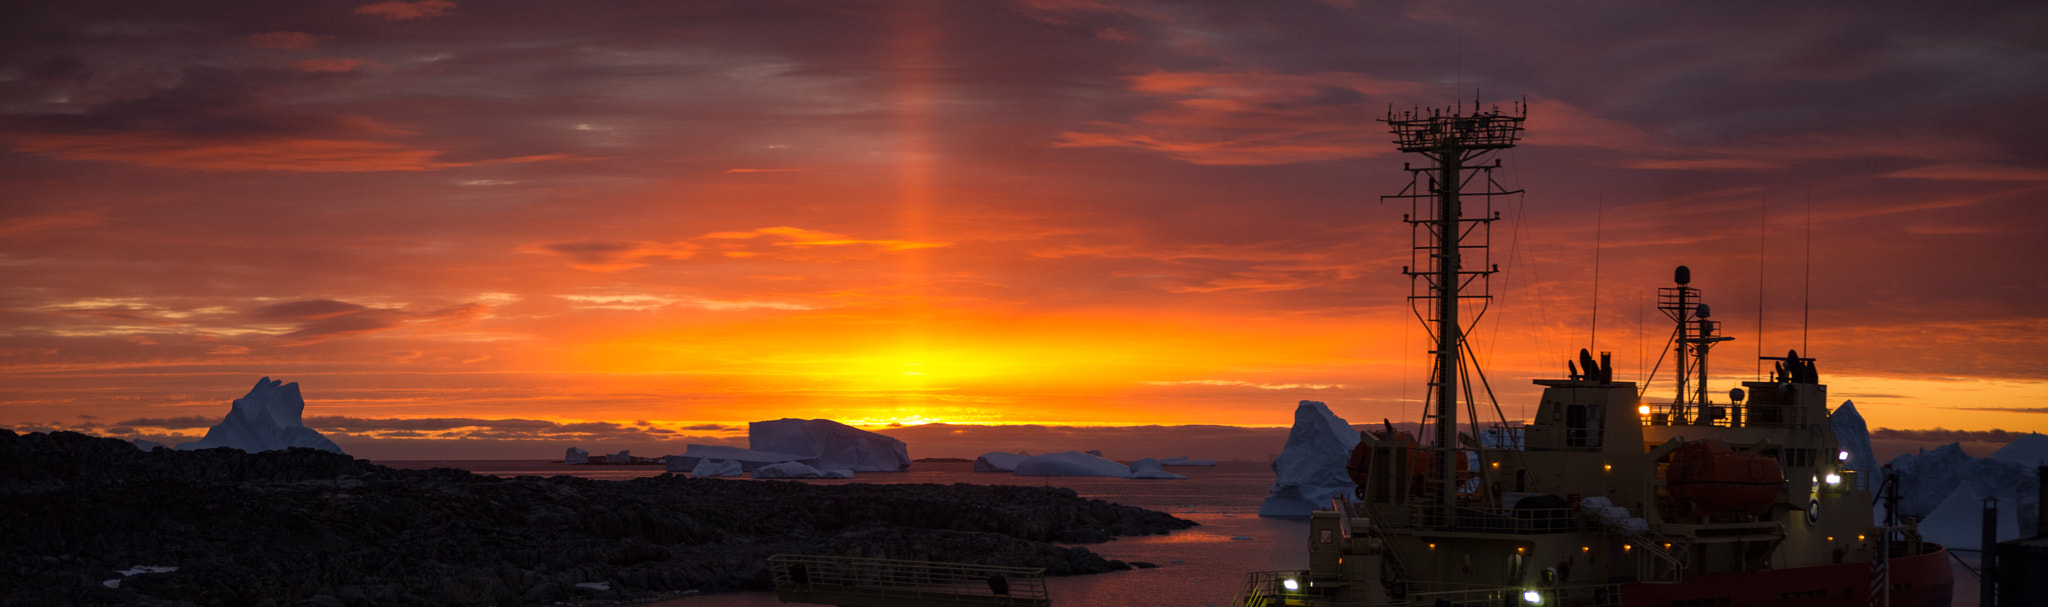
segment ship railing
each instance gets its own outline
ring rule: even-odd
[[[1410,604],[1434,605],[1453,607],[1497,607],[1503,605],[1577,605],[1583,607],[1618,607],[1621,602],[1619,584],[1599,584],[1545,587],[1537,586],[1479,586],[1448,584],[1411,583],[1408,595]],[[1538,602],[1528,601],[1529,593],[1535,593]]]
[[[1253,572],[1247,575],[1243,585],[1231,602],[1232,607],[1267,607],[1298,606],[1309,607],[1330,605],[1331,601],[1326,597],[1304,594],[1307,571],[1282,571]],[[1291,580],[1295,583],[1295,588],[1289,589],[1286,583]]]
[[[999,567],[956,563],[779,554],[768,558],[770,573],[779,598],[786,602],[809,602],[842,605],[917,605],[1048,606],[1044,568]]]
[[[1449,507],[1438,505],[1410,505],[1403,507],[1388,507],[1377,509],[1390,528],[1423,528],[1464,532],[1527,534],[1562,533],[1599,530],[1600,526],[1580,520],[1571,508],[1541,509],[1518,509],[1459,507]]]
[[[1639,534],[1623,536],[1628,542],[1655,558],[1643,558],[1637,560],[1637,576],[1640,581],[1648,583],[1675,583],[1681,581],[1683,572],[1687,565],[1683,552],[1674,552],[1671,547],[1680,545],[1655,531],[1644,531]]]

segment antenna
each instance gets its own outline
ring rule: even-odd
[[[1492,175],[1502,162],[1480,163],[1482,157],[1514,146],[1526,117],[1525,109],[1518,106],[1513,114],[1491,111],[1431,113],[1424,117],[1390,114],[1384,119],[1399,151],[1423,156],[1427,166],[1403,165],[1412,179],[1400,193],[1381,198],[1410,200],[1411,212],[1402,219],[1411,226],[1411,264],[1402,269],[1411,279],[1410,309],[1431,333],[1435,361],[1423,424],[1435,423],[1436,442],[1430,449],[1437,462],[1431,483],[1437,502],[1446,508],[1457,507],[1459,445],[1456,425],[1461,385],[1468,408],[1474,399],[1469,376],[1460,382],[1465,363],[1466,329],[1479,323],[1491,301],[1490,276],[1499,270],[1490,260],[1490,225],[1501,218],[1492,208],[1494,197],[1521,193],[1503,188]],[[1460,304],[1468,298],[1479,304],[1468,314],[1461,313]],[[1466,197],[1484,207],[1469,215],[1464,207]],[[1484,376],[1473,356],[1470,369],[1484,384]]]
[[[1767,227],[1767,207],[1768,201],[1767,197],[1759,200],[1759,250],[1757,280],[1757,315],[1756,320],[1757,340],[1757,357],[1754,381],[1762,381],[1761,369],[1763,344],[1765,287],[1764,283]]]
[[[1810,326],[1811,263],[1812,201],[1810,188],[1806,197],[1806,225],[1804,262],[1805,268],[1802,320],[1802,335],[1801,350],[1807,352],[1810,357],[1812,353],[1808,341],[1808,333]]]
[[[1602,240],[1604,220],[1604,194],[1598,198],[1596,210],[1596,244],[1593,270],[1592,315],[1588,349],[1594,351],[1598,351],[1597,344],[1598,308],[1600,300],[1599,282]]]

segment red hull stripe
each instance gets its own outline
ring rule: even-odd
[[[1866,607],[1871,604],[1871,562],[1858,562],[1754,572],[1688,576],[1678,584],[1629,583],[1621,586],[1621,607],[1763,607],[1767,606]],[[1953,582],[1946,549],[1936,546],[1932,553],[1889,559],[1893,607],[1951,607]]]

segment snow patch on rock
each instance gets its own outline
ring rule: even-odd
[[[749,441],[751,450],[802,455],[816,458],[815,467],[823,469],[844,469],[862,472],[896,472],[909,469],[910,461],[905,443],[892,437],[851,427],[832,420],[820,419],[807,420],[787,418],[779,420],[754,422],[749,424]]]
[[[1315,509],[1328,507],[1332,497],[1350,498],[1356,488],[1344,469],[1352,451],[1360,441],[1359,436],[1344,419],[1333,414],[1323,402],[1301,400],[1295,413],[1295,420],[1284,448],[1273,464],[1277,479],[1259,510],[1262,517],[1306,517]]]
[[[1027,457],[1016,465],[1013,474],[1020,476],[1095,476],[1119,478],[1131,478],[1131,468],[1117,462],[1086,453],[1071,451],[1067,452],[1036,455]]]
[[[232,402],[230,411],[219,424],[214,425],[201,440],[177,445],[177,450],[188,450],[227,447],[253,453],[298,447],[311,448],[341,454],[346,454],[339,446],[318,432],[304,426],[302,417],[305,403],[296,382],[288,384],[265,377],[260,379],[248,394]]]

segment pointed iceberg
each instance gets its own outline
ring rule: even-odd
[[[176,450],[189,450],[228,447],[252,453],[301,447],[346,454],[339,446],[318,432],[304,426],[302,418],[305,403],[296,382],[288,384],[265,377],[260,379],[248,394],[232,402],[230,411],[219,424],[214,425],[201,440],[177,445]]]
[[[1850,454],[1843,466],[1857,473],[1858,484],[1863,488],[1875,491],[1883,480],[1877,477],[1878,466],[1873,450],[1870,433],[1865,420],[1856,409],[1852,401],[1846,401],[1829,415],[1829,422],[1841,450]],[[1838,454],[1829,454],[1832,458]]]
[[[1295,420],[1284,448],[1273,464],[1277,479],[1259,510],[1262,517],[1306,517],[1315,509],[1328,507],[1332,497],[1342,496],[1348,500],[1356,489],[1345,469],[1352,451],[1360,441],[1358,433],[1343,419],[1333,414],[1324,403],[1304,400],[1300,402],[1295,413]]]

